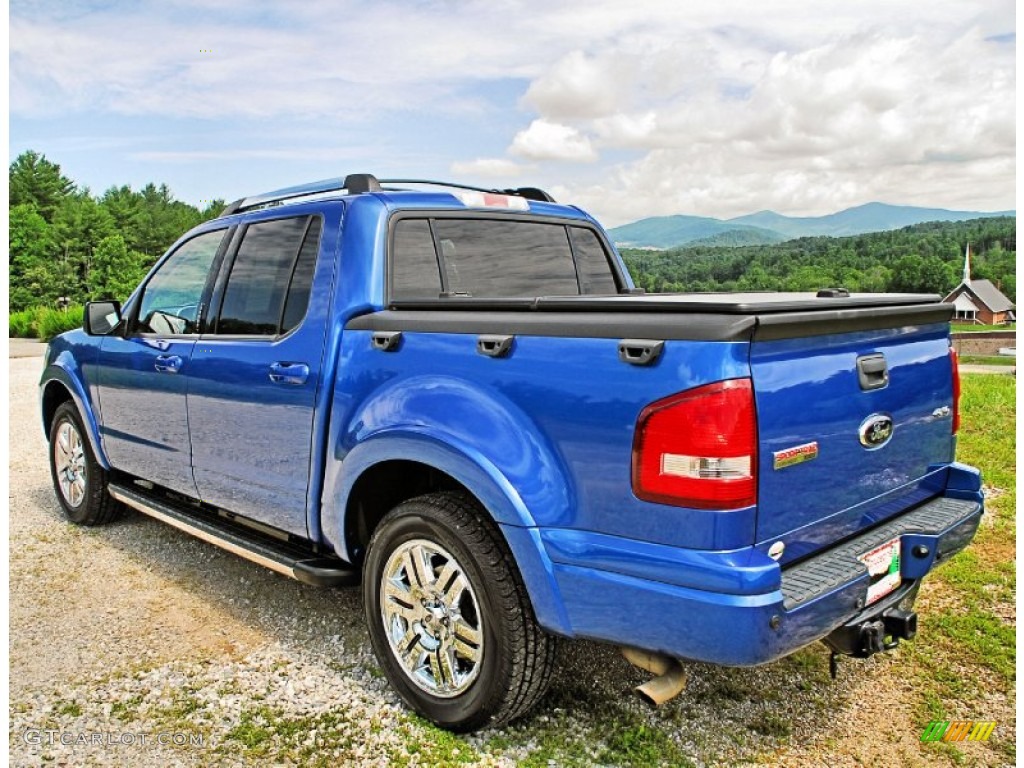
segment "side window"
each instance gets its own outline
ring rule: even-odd
[[[296,285],[290,319],[297,323],[305,313],[312,271],[311,259],[315,265],[315,245],[303,248],[311,218],[306,216],[253,223],[247,228],[231,267],[216,327],[215,333],[241,335],[277,335],[286,309],[285,303],[289,295],[289,288],[304,251],[307,257]],[[299,296],[304,287],[305,295]]]
[[[319,217],[314,217],[311,221],[302,244],[286,297],[280,332],[284,334],[299,324],[305,315],[308,307],[320,241],[321,221]]]
[[[200,305],[212,265],[226,230],[218,230],[197,236],[182,244],[161,266],[146,284],[140,302],[136,330],[143,333],[168,334],[197,334]]]
[[[419,298],[438,298],[442,290],[437,259],[429,224],[426,219],[402,219],[396,224],[392,249],[392,298],[397,300]]]
[[[579,275],[581,294],[616,294],[618,290],[607,253],[595,233],[591,230],[580,227],[570,227]]]

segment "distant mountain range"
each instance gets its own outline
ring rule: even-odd
[[[818,217],[789,217],[769,210],[725,220],[715,218],[681,215],[653,217],[610,229],[609,233],[616,244],[621,247],[666,249],[686,245],[707,245],[730,246],[769,244],[801,237],[828,236],[837,237],[897,229],[928,221],[960,221],[984,217],[1015,216],[1015,211],[981,212],[890,205],[874,202]]]

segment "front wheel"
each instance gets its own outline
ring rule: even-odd
[[[107,474],[96,460],[84,431],[79,413],[72,402],[65,402],[56,409],[50,430],[49,450],[51,474],[56,495],[67,518],[74,523],[88,526],[104,524],[113,521],[120,513],[123,507],[107,493]]]
[[[463,494],[439,493],[411,499],[392,510],[375,530],[364,567],[364,603],[373,649],[391,684],[411,708],[443,728],[463,732],[489,725],[501,725],[526,712],[544,692],[553,666],[555,640],[537,625],[530,602],[506,543],[484,511]]]

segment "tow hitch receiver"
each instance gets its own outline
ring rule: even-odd
[[[859,658],[867,658],[877,653],[894,649],[902,639],[911,640],[917,633],[917,614],[912,611],[906,611],[893,607],[870,619],[843,626],[832,632],[825,640],[834,652]]]

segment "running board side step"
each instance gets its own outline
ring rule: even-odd
[[[217,519],[177,506],[124,486],[110,484],[107,489],[113,498],[141,512],[198,538],[298,581],[315,586],[356,586],[360,580],[360,572],[340,559],[319,556],[295,544],[275,539],[230,521]]]

